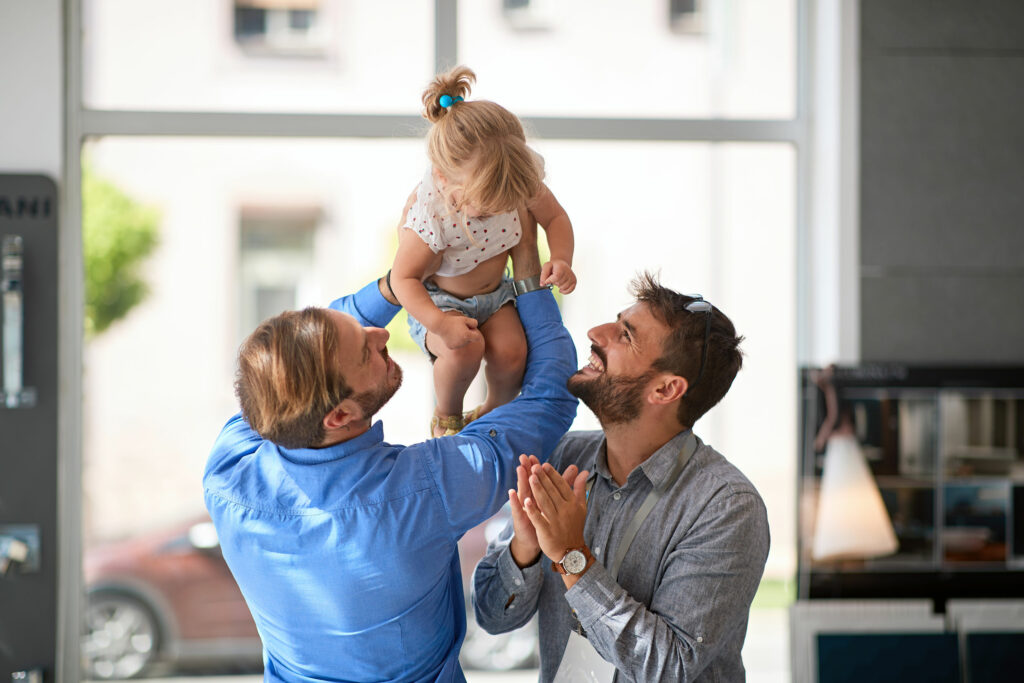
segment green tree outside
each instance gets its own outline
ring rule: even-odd
[[[85,280],[85,332],[88,339],[100,334],[145,299],[150,291],[140,272],[141,264],[154,250],[158,242],[159,211],[138,202],[109,181],[98,176],[85,162],[82,171],[83,245]]]

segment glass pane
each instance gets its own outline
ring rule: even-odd
[[[1005,563],[1007,556],[1007,520],[1009,509],[1010,488],[1007,482],[995,482],[986,484],[947,484],[943,490],[944,508],[943,528],[941,534],[943,560],[948,563]]]
[[[87,338],[84,362],[84,505],[85,579],[89,593],[83,654],[92,665],[85,678],[127,677],[154,657],[182,656],[173,668],[197,665],[191,655],[202,655],[210,672],[261,671],[260,645],[251,617],[207,527],[200,478],[209,449],[221,426],[238,408],[231,386],[238,342],[265,316],[308,304],[323,304],[386,271],[396,246],[395,229],[405,198],[421,176],[425,156],[421,140],[298,140],[105,138],[88,142],[84,155],[87,280],[113,300],[124,294],[118,283],[131,282],[134,261],[149,294],[129,308],[102,331]],[[382,415],[393,441],[420,440],[425,432],[432,400],[427,359],[396,335],[392,355],[408,370],[406,384]],[[139,236],[147,225],[155,226],[157,241],[152,253],[137,260]]]
[[[736,0],[732,2],[645,0],[633,2],[595,3],[584,0],[529,0],[513,2],[459,2],[459,61],[474,69],[481,81],[473,96],[496,100],[518,115],[702,118],[792,118],[795,111],[796,8],[794,0]]]
[[[1024,400],[1012,393],[991,393],[982,391],[960,392],[950,390],[940,393],[941,426],[944,451],[944,473],[947,478],[982,477],[1008,477],[1018,471],[1024,454]]]
[[[737,144],[535,141],[535,145],[546,161],[547,183],[573,220],[576,242],[574,268],[579,278],[577,290],[561,299],[563,315],[575,342],[581,366],[589,355],[588,328],[611,320],[631,303],[627,284],[640,269],[660,271],[663,283],[681,292],[698,292],[726,313],[744,337],[744,364],[727,397],[696,425],[698,433],[735,463],[754,483],[767,501],[773,538],[768,576],[790,576],[795,568],[794,512],[796,432],[795,283],[795,159],[793,147],[782,144]],[[581,406],[574,427],[594,430],[600,426],[589,410]]]
[[[85,352],[84,526],[90,623],[84,651],[101,663],[88,677],[123,675],[163,644],[141,616],[172,608],[176,619],[195,618],[189,643],[236,665],[260,661],[251,621],[205,527],[200,478],[209,448],[224,421],[237,410],[232,385],[236,349],[257,320],[281,308],[325,303],[385,272],[397,245],[394,228],[406,197],[421,177],[426,160],[421,140],[301,140],[108,138],[87,143],[85,177],[105,180],[106,195],[84,193],[86,224],[117,225],[111,216],[89,219],[109,207],[156,225],[157,245],[138,270],[150,294],[87,341]],[[631,303],[626,284],[639,269],[660,270],[663,283],[682,291],[699,292],[729,315],[746,338],[744,366],[727,398],[696,426],[699,434],[737,464],[756,484],[768,503],[774,540],[769,574],[792,575],[795,406],[794,153],[789,145],[535,141],[546,160],[549,184],[575,224],[578,290],[561,298],[563,313],[582,360],[588,355],[587,331]],[[380,413],[390,443],[411,443],[423,440],[434,404],[430,363],[408,338],[402,313],[391,326],[390,352],[406,373],[402,388]],[[99,588],[128,562],[138,582],[176,581],[163,605],[130,600]],[[101,660],[97,653],[109,652],[113,632],[135,607],[134,657]],[[461,547],[467,579],[491,529],[479,528]],[[596,427],[593,415],[581,407],[576,428]],[[109,261],[98,260],[86,273],[91,282]],[[183,582],[183,571],[216,570]],[[476,648],[498,647],[476,638]]]
[[[86,107],[116,109],[415,113],[420,109],[420,92],[432,76],[434,44],[433,4],[411,0],[395,3],[345,2],[338,0],[303,0],[299,2],[181,0],[173,3],[156,0],[83,0],[84,99]]]

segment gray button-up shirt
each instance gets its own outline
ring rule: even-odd
[[[748,479],[715,450],[697,438],[697,448],[673,484],[663,493],[632,542],[615,580],[607,570],[628,525],[654,485],[670,476],[689,431],[678,434],[632,472],[620,488],[609,473],[603,431],[569,433],[562,440],[549,461],[561,473],[570,463],[596,473],[590,493],[584,539],[598,560],[569,591],[543,555],[535,564],[520,570],[507,549],[513,532],[511,522],[490,547],[474,573],[474,603],[478,623],[494,634],[520,627],[539,610],[541,681],[553,681],[571,630],[581,628],[599,654],[618,668],[617,681],[744,681],[745,673],[741,657],[750,606],[764,569],[769,546],[769,532],[764,502]]]

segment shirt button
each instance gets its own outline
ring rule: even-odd
[[[489,436],[491,437],[495,437],[497,434],[496,430],[495,429],[491,429],[489,432]]]
[[[517,578],[515,579],[514,580],[514,585],[518,586],[521,585],[521,580]]]
[[[703,643],[703,638],[702,636],[698,636],[696,640],[697,640],[698,643]]]
[[[621,493],[617,492],[613,494],[613,499],[617,501],[620,500],[621,496]]]
[[[598,557],[601,553],[601,548],[599,547],[595,547],[594,551],[594,555]]]

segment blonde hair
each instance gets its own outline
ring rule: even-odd
[[[240,346],[235,387],[244,418],[261,437],[287,448],[309,448],[321,444],[326,436],[322,422],[328,412],[352,394],[339,369],[338,356],[339,340],[337,330],[326,309],[309,307],[301,311],[288,311],[261,323]]]
[[[468,202],[486,213],[501,213],[513,210],[539,193],[544,175],[543,162],[540,156],[527,146],[522,124],[516,116],[500,105],[487,100],[459,101],[446,108],[440,104],[441,96],[468,98],[472,84],[476,79],[474,72],[465,66],[459,66],[435,77],[422,95],[423,116],[434,124],[428,134],[428,155],[433,166],[449,180],[461,176],[463,182],[456,186],[449,184],[447,194],[457,187],[462,190],[462,197],[454,209],[459,210]]]

